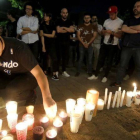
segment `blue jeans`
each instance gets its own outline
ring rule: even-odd
[[[137,72],[137,79],[140,80],[140,48],[130,48],[124,47],[122,50],[121,55],[120,64],[117,74],[116,82],[119,84],[121,84],[122,81],[124,76],[125,76],[125,72],[129,62],[132,56],[133,58],[136,66]]]
[[[87,47],[89,48],[82,47],[84,46],[79,46],[79,54],[80,56],[78,64],[77,72],[80,72],[82,63],[84,58],[85,53],[86,55],[87,65],[87,69],[88,73],[92,73],[92,63],[93,51],[93,47],[91,46]]]

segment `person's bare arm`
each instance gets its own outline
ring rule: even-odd
[[[55,36],[55,31],[53,31],[52,34],[44,34],[46,33],[42,34],[46,37],[50,38],[54,38]]]
[[[31,31],[23,31],[22,30],[21,35],[25,35],[26,34],[31,33]]]
[[[42,46],[42,52],[46,52],[44,39],[43,33],[44,35],[43,30],[40,30],[40,34]]]
[[[32,31],[29,27],[25,27],[21,29],[24,31]]]
[[[83,44],[84,48],[86,44],[85,44],[80,36],[81,32],[80,34],[80,31],[77,31],[77,36],[78,40]]]
[[[122,27],[122,31],[126,33],[133,34],[139,33],[139,31],[132,29],[126,25],[123,25]]]
[[[66,27],[63,27],[67,32],[72,33],[75,31],[74,27],[72,26],[68,27],[70,28]]]
[[[35,66],[31,71],[31,72],[36,79],[39,86],[41,90],[43,101],[44,108],[48,116],[49,115],[51,118],[51,116],[54,117],[56,116],[56,113],[57,109],[55,101],[53,100],[50,92],[49,85],[47,78],[43,72],[39,65]],[[49,111],[49,114],[48,113]]]
[[[64,27],[57,26],[56,29],[58,34],[59,33],[67,33],[67,32],[64,28]]]
[[[93,43],[93,42],[97,36],[97,32],[95,32],[94,31],[93,36],[88,44],[89,44],[89,45]]]
[[[117,31],[119,32],[112,32],[112,36],[113,35],[118,38],[121,38],[123,33],[122,31]]]
[[[136,25],[134,26],[130,26],[131,29],[135,30],[140,31],[140,25]]]

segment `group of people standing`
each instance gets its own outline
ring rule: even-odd
[[[44,12],[43,20],[39,25],[39,21],[37,17],[33,16],[33,12],[35,11],[34,7],[31,3],[27,3],[24,8],[26,14],[20,18],[17,22],[13,14],[10,10],[7,14],[8,19],[12,22],[7,23],[7,29],[6,36],[10,37],[14,37],[18,38],[21,37],[21,40],[27,44],[37,60],[38,60],[40,54],[43,61],[42,67],[45,74],[47,74],[48,68],[52,67],[53,76],[52,77],[53,80],[59,80],[59,66],[62,65],[62,75],[66,77],[70,77],[69,73],[67,72],[66,67],[70,58],[69,58],[71,43],[76,43],[72,46],[74,46],[74,52],[78,48],[77,53],[78,57],[75,77],[79,77],[84,58],[86,57],[86,62],[88,77],[89,80],[94,80],[98,79],[99,71],[105,66],[104,70],[104,74],[102,80],[103,83],[107,82],[109,73],[111,69],[114,57],[118,51],[122,50],[122,54],[124,53],[123,50],[127,48],[131,48],[131,43],[125,43],[128,42],[133,41],[133,35],[136,42],[138,37],[140,33],[135,29],[140,29],[132,26],[131,29],[130,34],[128,28],[131,23],[135,25],[139,21],[137,17],[139,17],[139,10],[138,6],[140,2],[136,2],[133,10],[134,12],[134,16],[131,22],[125,21],[125,22],[117,16],[118,14],[118,9],[115,5],[108,8],[109,19],[105,20],[103,26],[98,23],[98,17],[95,15],[90,15],[89,13],[85,13],[83,19],[84,23],[76,26],[68,19],[68,11],[65,7],[61,11],[61,18],[54,23],[52,20],[52,13]],[[121,54],[120,61],[121,62],[118,72],[117,84],[119,85],[124,77],[125,74],[124,69],[127,69],[127,63],[124,67],[124,60]],[[39,48],[43,49],[41,55],[39,50]],[[137,31],[137,34],[131,33],[132,32]],[[73,59],[75,59],[75,55],[74,53]],[[15,34],[15,29],[18,31]],[[135,19],[138,21],[132,21]],[[132,45],[137,43],[132,43]],[[103,43],[101,43],[102,41],[103,38]],[[134,64],[134,61],[131,62]],[[127,55],[125,54],[123,57]],[[130,66],[132,65],[130,62]]]

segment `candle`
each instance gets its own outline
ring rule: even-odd
[[[133,83],[134,88],[133,92],[135,93],[137,91],[137,87],[136,83]]]
[[[34,106],[31,105],[26,107],[27,113],[32,114],[33,114],[34,110]]]
[[[105,106],[107,101],[108,88],[105,88],[105,92],[104,101]]]
[[[73,99],[67,99],[66,102],[66,110],[69,117],[70,117],[70,113],[74,110],[74,105],[75,107],[76,101]]]
[[[114,108],[116,103],[116,100],[118,95],[118,91],[116,91],[115,94],[112,105],[112,108]]]
[[[46,115],[48,116],[50,120],[51,120],[56,117],[57,109],[57,104],[55,103],[54,105],[48,108],[45,108]]]
[[[134,99],[136,103],[136,95],[137,87],[136,83],[133,83],[134,89],[133,91],[134,95]]]
[[[95,117],[97,112],[97,105],[99,94],[99,92],[95,90],[88,90],[86,95],[86,99],[87,103],[90,103],[95,105],[94,114],[93,112],[93,117]]]
[[[54,129],[50,129],[52,130],[48,130],[46,133],[46,140],[56,140],[57,138],[57,131]]]
[[[111,108],[110,107],[111,99],[112,95],[112,91],[111,93],[110,91],[108,100],[107,109]]]
[[[59,113],[59,116],[61,120],[63,123],[64,124],[66,124],[67,120],[67,116],[68,116],[66,112],[62,111]]]
[[[6,136],[7,135],[7,131],[5,130],[4,129],[1,133],[2,137]]]
[[[14,140],[13,136],[9,134],[9,135],[3,137],[1,140]]]
[[[72,114],[71,112],[70,121],[70,131],[73,133],[77,133],[79,129],[81,117],[81,114],[78,114],[74,112]]]
[[[81,114],[81,118],[80,123],[81,124],[83,119],[85,108],[86,107],[82,106],[76,105],[75,108],[74,112],[78,114]]]
[[[8,125],[12,133],[15,133],[16,132],[16,128],[18,116],[18,114],[11,114],[7,115],[7,117]]]
[[[33,128],[33,136],[34,140],[42,140],[44,131],[44,128],[40,126],[37,126]]]
[[[131,104],[133,100],[134,93],[130,91],[127,91],[126,104],[127,107],[131,107]]]
[[[98,99],[97,108],[99,110],[103,110],[104,106],[104,100],[100,99]]]
[[[140,91],[138,91],[136,92],[135,105],[139,105],[140,103]]]
[[[62,131],[63,123],[60,119],[61,118],[56,117],[58,118],[55,118],[53,122],[53,126],[55,127],[58,133],[60,133]]]
[[[34,125],[34,115],[32,114],[25,114],[24,116],[23,114],[22,121],[23,121],[27,123],[28,129],[28,130],[32,130]]]
[[[16,114],[17,112],[17,102],[15,101],[10,101],[6,103],[6,106],[7,114]]]
[[[86,102],[86,99],[84,98],[78,98],[77,101],[77,105],[84,106],[85,106]]]
[[[95,105],[90,103],[87,103],[85,107],[85,120],[87,121],[91,121],[92,119],[93,114],[95,107]]]
[[[0,121],[0,132],[2,128],[2,124],[3,120],[1,118]]]
[[[122,107],[124,99],[125,94],[125,90],[123,90],[122,97],[121,98],[120,107]]]
[[[16,125],[16,128],[17,140],[26,140],[27,134],[27,123],[23,122],[19,123]]]
[[[49,126],[49,118],[47,117],[43,117],[40,121],[40,125],[45,129]]]
[[[117,102],[117,106],[115,107],[119,108],[120,104],[121,96],[121,91],[118,91]]]
[[[121,91],[121,87],[120,88],[119,86],[118,91]]]

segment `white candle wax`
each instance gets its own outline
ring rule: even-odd
[[[77,133],[79,129],[80,124],[81,114],[71,113],[70,120],[70,129],[72,133]]]
[[[104,100],[100,99],[98,99],[97,108],[99,110],[103,110],[104,106]]]
[[[7,114],[16,114],[17,112],[17,102],[15,101],[10,101],[6,103]]]
[[[54,129],[50,129],[52,130],[48,130],[46,133],[46,139],[49,138],[49,139],[53,139],[57,137],[57,131]]]
[[[81,118],[80,123],[81,124],[83,119],[85,108],[86,107],[82,106],[76,105],[75,108],[74,112],[78,114],[81,114]]]
[[[118,91],[121,91],[121,87],[120,88],[119,86]]]
[[[121,98],[120,107],[122,107],[125,95],[125,90],[123,90],[122,97]]]
[[[121,97],[121,91],[118,91],[117,102],[117,106],[115,107],[119,108]]]
[[[116,91],[115,94],[112,105],[112,108],[114,108],[116,103],[116,100],[118,95],[118,91]]]
[[[131,107],[131,104],[133,100],[134,93],[130,91],[127,91],[126,104],[127,107]]]
[[[135,101],[135,105],[139,105],[140,103],[140,91],[137,91],[136,94]]]
[[[86,103],[85,110],[85,120],[87,121],[91,121],[92,119],[93,114],[95,107],[95,105],[90,103],[88,103],[87,105]]]
[[[14,140],[13,136],[9,134],[9,135],[3,137],[1,140]]]
[[[107,100],[108,88],[105,89],[105,90],[104,103],[106,105]]]
[[[70,114],[74,109],[76,102],[76,100],[72,99],[67,99],[66,102],[66,110],[69,117],[70,117]]]
[[[110,92],[108,100],[107,109],[111,108],[110,107],[111,100],[112,94],[112,92]]]
[[[16,128],[18,116],[18,114],[11,114],[7,115],[7,117],[8,125],[12,133],[16,132]]]
[[[33,114],[34,110],[34,106],[31,105],[26,107],[27,113]]]
[[[5,130],[4,129],[1,133],[1,134],[3,137],[7,135],[7,131]]]
[[[78,98],[77,101],[77,105],[84,106],[85,106],[86,102],[86,99],[84,98]]]
[[[0,132],[2,128],[2,124],[3,120],[1,118],[0,121]]]

